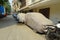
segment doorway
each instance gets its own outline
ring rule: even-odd
[[[29,11],[29,12],[33,12],[33,9],[32,9],[30,10]]]
[[[42,8],[44,9],[39,9],[39,12],[43,14],[45,17],[49,18],[50,10],[50,8]]]

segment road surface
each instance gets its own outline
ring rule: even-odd
[[[25,25],[20,23],[20,24],[17,23],[11,15],[9,16],[5,17],[7,18],[0,19],[0,40],[46,40],[45,36],[43,35],[38,34],[32,31],[29,27]]]

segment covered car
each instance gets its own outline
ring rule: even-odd
[[[32,30],[35,30],[37,32],[44,33],[44,31],[46,28],[47,27],[43,25],[53,25],[53,22],[49,19],[45,17],[45,16],[40,13],[34,12],[29,12],[31,13],[27,13],[25,16],[25,24],[26,24],[32,28],[34,29]]]
[[[25,15],[27,14],[23,13],[18,13],[17,16],[18,22],[25,22]]]

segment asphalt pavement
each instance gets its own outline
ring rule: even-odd
[[[38,34],[36,33],[27,26],[24,24],[19,23],[19,24],[16,22],[12,16],[13,15],[10,15],[4,18],[0,19],[0,40],[46,40],[45,35]]]

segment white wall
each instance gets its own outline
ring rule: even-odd
[[[57,21],[60,21],[60,2],[59,4],[51,5],[50,8],[50,19],[53,20],[54,23],[57,23]]]
[[[42,8],[46,8],[49,7],[50,9],[50,18],[54,23],[58,23],[56,22],[60,21],[60,3],[56,3],[54,4],[44,6],[46,5],[42,6],[39,7],[35,8],[34,7],[34,11],[38,10],[37,11]],[[31,4],[31,0],[28,0],[26,1],[29,6]],[[58,1],[60,2],[60,0]],[[29,1],[30,1],[30,2],[29,3]],[[39,3],[39,5],[40,5],[40,4]]]
[[[26,0],[26,5],[28,5],[32,4],[32,0]]]
[[[47,8],[49,7],[50,9],[50,18],[54,23],[58,23],[56,22],[60,21],[60,3],[56,3],[58,4],[53,4],[45,6],[37,7],[39,8],[34,8],[34,11],[38,12],[40,10],[38,9]]]
[[[33,2],[37,2],[41,0],[36,0]]]
[[[39,1],[41,0],[34,0],[34,1],[33,3],[33,0],[26,0],[26,5],[30,5],[34,3]]]

